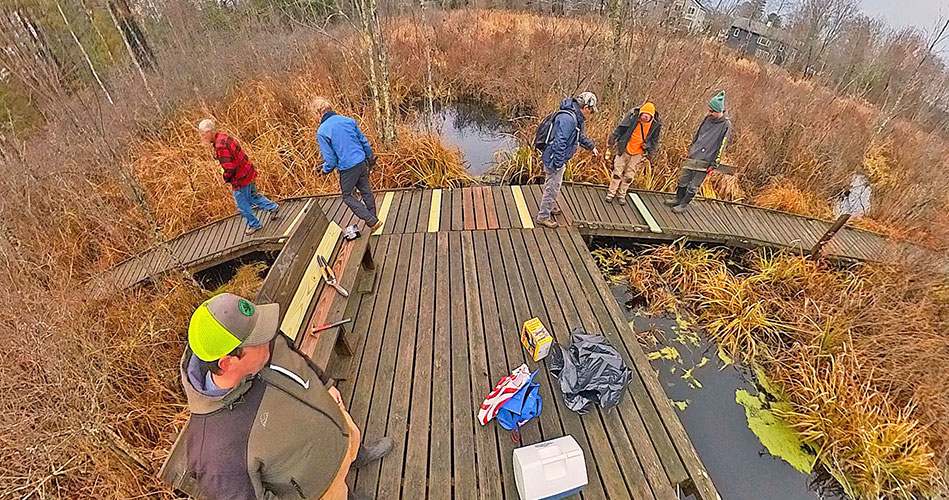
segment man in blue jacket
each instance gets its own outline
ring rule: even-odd
[[[343,200],[356,216],[366,222],[371,232],[381,227],[382,223],[376,216],[375,202],[368,178],[369,169],[375,164],[375,156],[368,141],[353,118],[336,114],[327,99],[320,97],[313,100],[311,107],[320,119],[320,124],[317,131],[317,140],[324,162],[321,173],[328,174],[337,169],[339,173],[339,182]],[[361,201],[355,198],[354,193],[358,189]]]
[[[596,157],[598,152],[593,143],[584,133],[584,120],[597,111],[597,97],[591,92],[582,92],[575,98],[563,99],[559,110],[553,120],[551,138],[544,150],[541,158],[545,169],[545,179],[542,198],[538,213],[537,222],[547,227],[556,228],[559,224],[550,216],[560,213],[560,209],[553,206],[559,194],[563,179],[566,164],[575,154],[579,145],[593,152]]]

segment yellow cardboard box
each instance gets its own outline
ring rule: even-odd
[[[534,317],[524,323],[521,335],[521,339],[522,343],[531,356],[534,361],[538,361],[546,357],[549,353],[553,339],[546,329],[537,317]]]

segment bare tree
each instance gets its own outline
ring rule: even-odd
[[[797,68],[806,75],[813,74],[829,46],[838,40],[846,23],[854,17],[858,11],[858,0],[803,0],[796,9],[791,12],[791,29],[796,38],[798,46]]]
[[[98,85],[110,104],[114,105],[114,101],[110,93],[107,89],[86,50],[73,28],[62,7],[60,0],[56,0],[56,6],[64,22],[66,27],[80,51]]]
[[[388,58],[381,26],[378,4],[378,0],[355,0],[355,6],[360,22],[361,31],[369,62],[369,84],[373,99],[375,111],[375,118],[385,144],[390,145],[396,141],[396,130],[389,75]]]

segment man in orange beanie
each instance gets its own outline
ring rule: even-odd
[[[611,203],[615,197],[621,205],[626,205],[626,196],[628,188],[645,165],[645,161],[655,153],[658,147],[661,125],[661,121],[653,103],[648,101],[639,108],[632,109],[613,131],[609,138],[608,144],[617,155],[615,159],[606,201]]]

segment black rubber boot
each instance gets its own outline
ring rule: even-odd
[[[685,196],[680,203],[672,208],[672,212],[678,214],[686,212],[689,209],[689,205],[696,193],[687,192]]]
[[[677,187],[675,199],[667,200],[663,203],[667,206],[673,207],[679,205],[687,193],[687,187]]]
[[[360,445],[356,458],[351,465],[351,469],[358,469],[372,462],[380,459],[391,451],[393,444],[391,438],[385,437],[376,441],[364,445]]]

